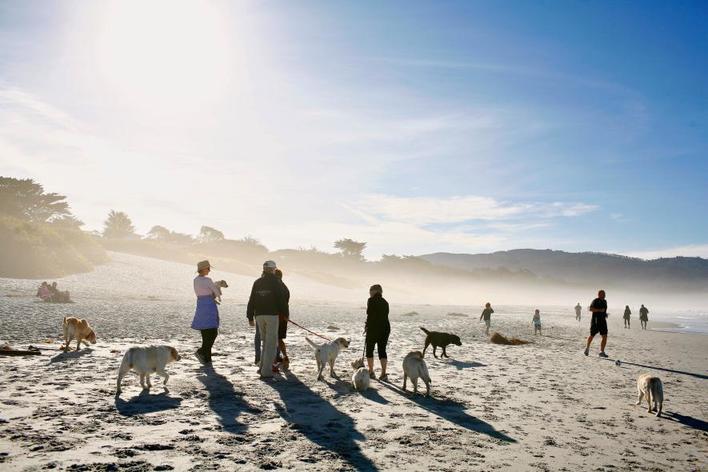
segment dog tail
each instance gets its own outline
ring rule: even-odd
[[[421,330],[426,333],[426,335],[431,333],[426,329],[424,327],[420,327]]]
[[[307,337],[305,337],[306,341],[316,350],[319,349],[320,346],[319,346]]]

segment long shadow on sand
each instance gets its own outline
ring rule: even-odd
[[[63,362],[68,360],[77,359],[85,355],[88,355],[94,351],[90,348],[85,348],[78,351],[65,351],[58,354],[50,358],[50,364],[57,362]]]
[[[261,412],[247,403],[243,398],[244,393],[236,391],[233,384],[224,376],[216,372],[212,365],[206,365],[201,368],[205,375],[199,375],[197,378],[206,388],[209,393],[209,397],[208,402],[209,406],[216,415],[224,431],[231,433],[244,433],[248,427],[235,420],[243,411],[257,413]]]
[[[626,361],[620,361],[622,365],[628,365],[650,369],[668,372],[679,374],[686,375],[694,377],[701,379],[708,379],[708,375],[677,370],[654,366],[639,364]],[[605,358],[605,360],[616,362],[616,359],[609,358]]]
[[[466,429],[484,434],[501,441],[513,443],[517,442],[515,439],[497,430],[490,424],[465,412],[463,404],[450,399],[438,399],[430,397],[425,397],[421,395],[412,395],[389,383],[382,383],[385,387],[415,403],[421,408]]]
[[[134,416],[177,408],[180,406],[182,399],[168,396],[168,392],[152,395],[147,390],[143,390],[139,395],[133,397],[126,401],[118,396],[115,399],[115,405],[117,412],[123,416]]]
[[[354,420],[349,416],[339,411],[328,401],[312,390],[290,371],[286,375],[287,381],[280,381],[267,384],[278,393],[283,403],[283,407],[277,407],[277,411],[290,426],[304,435],[315,444],[336,454],[356,470],[365,471],[378,470],[371,460],[364,455],[355,440],[365,440],[364,436],[356,430]]]
[[[700,419],[672,412],[664,412],[663,415],[666,418],[678,422],[682,424],[690,427],[704,432],[708,432],[708,422],[704,421]]]

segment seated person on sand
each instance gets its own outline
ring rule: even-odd
[[[49,301],[51,298],[51,291],[50,291],[48,283],[45,281],[46,282],[42,282],[42,283],[38,289],[36,296],[40,298],[43,301]]]

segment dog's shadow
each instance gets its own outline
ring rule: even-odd
[[[315,444],[336,454],[350,465],[354,470],[377,470],[375,464],[367,457],[363,453],[357,442],[366,439],[356,428],[353,418],[338,410],[328,401],[312,390],[295,375],[291,372],[286,372],[285,376],[287,380],[267,384],[279,394],[283,405],[276,405],[276,410],[292,429],[297,430]]]
[[[662,415],[669,420],[674,421],[697,430],[705,432],[708,432],[708,422],[691,416],[683,415],[673,412],[662,412]]]
[[[501,441],[512,443],[517,443],[515,439],[497,430],[490,424],[480,419],[470,415],[464,411],[464,404],[451,399],[439,399],[431,397],[426,397],[422,395],[413,395],[389,383],[382,383],[385,387],[411,401],[423,409],[466,429],[484,434]]]
[[[200,382],[204,385],[209,393],[208,405],[216,415],[224,431],[235,434],[243,432],[248,428],[237,421],[237,417],[244,411],[256,413],[260,413],[260,411],[250,405],[243,399],[244,393],[236,391],[233,384],[224,376],[215,371],[212,365],[208,364],[201,367],[203,374],[197,377]]]
[[[162,393],[151,395],[148,390],[143,389],[139,395],[133,397],[128,400],[124,400],[118,395],[115,396],[115,407],[119,414],[123,416],[135,416],[178,408],[183,400],[180,398],[170,397],[166,388]]]
[[[50,363],[63,362],[68,360],[77,359],[85,355],[87,355],[93,352],[93,349],[89,348],[84,348],[80,350],[67,351],[63,351],[56,355],[50,358]]]
[[[454,359],[450,359],[444,362],[455,367],[459,370],[470,368],[482,367],[486,367],[486,364],[481,363],[477,362],[470,362],[462,361]]]

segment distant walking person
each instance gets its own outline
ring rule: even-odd
[[[542,336],[541,329],[541,323],[540,310],[536,309],[532,320],[534,327],[534,335],[538,334]]]
[[[262,275],[253,284],[247,307],[247,317],[251,326],[257,325],[262,342],[259,371],[261,378],[272,378],[274,373],[273,364],[276,354],[278,335],[279,315],[289,316],[289,310],[284,287],[282,283],[274,273],[277,267],[274,261],[269,260],[264,263]]]
[[[278,348],[276,354],[276,363],[280,364],[285,370],[289,369],[289,360],[287,353],[285,342],[287,335],[288,321],[289,317],[288,315],[279,313],[278,340]],[[290,294],[289,290],[284,283],[282,285],[284,290],[286,301],[289,305]],[[275,274],[282,283],[283,274],[280,269],[276,269]]]
[[[574,307],[576,315],[576,319],[577,321],[581,321],[581,316],[582,308],[579,302],[578,302],[576,306]]]
[[[212,351],[212,347],[218,334],[220,319],[215,297],[221,296],[221,289],[207,276],[210,272],[211,268],[208,259],[197,263],[197,268],[198,276],[193,280],[194,290],[197,297],[197,305],[191,328],[201,332],[202,344],[200,348],[196,351],[196,355],[199,361],[206,364],[211,362]]]
[[[640,310],[639,309],[641,328],[644,330],[648,329],[647,328],[648,316],[649,311],[642,303]]]
[[[587,357],[589,353],[589,349],[595,335],[599,333],[601,336],[601,344],[599,356],[605,358],[609,357],[605,352],[608,331],[607,324],[607,303],[605,299],[606,294],[604,290],[600,290],[598,293],[598,297],[592,301],[589,309],[592,313],[590,328],[590,335],[587,339],[587,345],[584,353]]]
[[[631,311],[628,305],[626,305],[623,317],[624,321],[624,328],[629,329],[630,329],[630,323]]]
[[[376,346],[381,366],[381,373],[378,380],[387,381],[387,355],[386,348],[391,329],[389,319],[389,305],[382,295],[382,289],[381,285],[377,284],[371,286],[369,291],[370,297],[367,302],[367,316],[365,326],[365,349],[370,379],[375,379],[373,352]]]
[[[491,314],[495,312],[494,311],[491,306],[491,305],[488,301],[485,305],[485,308],[482,313],[480,317],[480,320],[484,320],[486,327],[486,335],[489,335],[489,332],[491,324]]]

